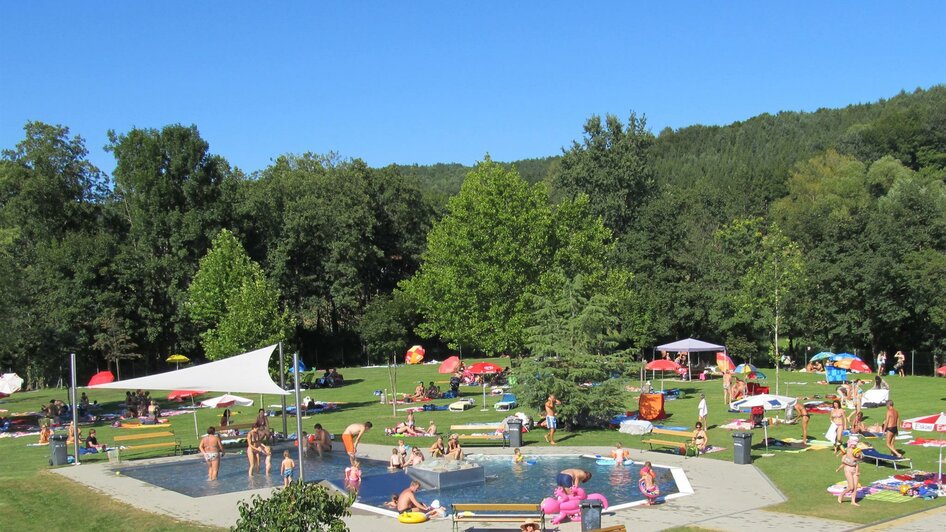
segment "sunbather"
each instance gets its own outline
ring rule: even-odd
[[[697,422],[695,425],[695,429],[692,443],[701,454],[706,452],[708,445],[708,436],[706,430],[701,422]]]

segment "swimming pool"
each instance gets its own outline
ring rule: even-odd
[[[469,455],[468,459],[484,467],[486,478],[485,484],[452,488],[420,490],[417,495],[421,501],[428,503],[436,499],[446,506],[455,503],[537,503],[554,493],[556,473],[569,468],[582,468],[592,473],[592,479],[582,486],[587,493],[601,493],[608,499],[611,510],[618,510],[638,504],[644,499],[637,486],[641,464],[621,465],[598,465],[593,456],[562,455],[526,456],[529,463],[515,464],[511,456]],[[272,473],[248,476],[246,456],[242,454],[230,454],[223,456],[217,481],[208,481],[206,463],[198,457],[145,465],[123,465],[116,468],[121,474],[192,497],[201,497],[248,490],[282,486],[278,467],[283,453],[274,450]],[[401,471],[390,473],[384,461],[359,458],[364,473],[356,503],[359,508],[390,515],[391,511],[383,509],[383,504],[410,484],[411,478]],[[306,481],[327,481],[340,490],[345,490],[342,478],[349,461],[345,453],[333,452],[320,457],[311,455],[304,460]],[[654,465],[662,497],[673,497],[693,491],[682,470]]]

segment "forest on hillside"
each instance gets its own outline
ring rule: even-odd
[[[28,122],[21,141],[0,155],[0,367],[23,374],[32,386],[56,384],[71,351],[78,354],[83,374],[108,367],[129,375],[166,368],[165,358],[178,352],[194,359],[223,357],[281,340],[313,366],[380,363],[418,341],[436,352],[555,356],[565,353],[642,355],[661,342],[690,336],[726,344],[736,359],[773,356],[775,343],[800,359],[807,349],[857,352],[866,357],[880,351],[916,351],[918,366],[930,369],[946,344],[946,86],[936,86],[873,103],[806,113],[765,114],[725,126],[695,126],[652,133],[642,115],[590,117],[559,155],[505,163],[485,159],[471,168],[457,164],[370,167],[359,159],[312,153],[282,155],[267,168],[248,174],[230,165],[193,126],[177,125],[110,133],[109,149],[117,164],[111,176],[90,164],[84,140],[62,125]]]

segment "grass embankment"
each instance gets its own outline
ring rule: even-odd
[[[0,473],[0,511],[12,529],[63,528],[70,526],[152,530],[194,528],[190,525],[138,511],[48,472],[48,447],[25,447],[37,437],[0,439],[2,466]],[[771,450],[772,457],[763,457],[764,449],[756,447],[753,452],[755,463],[790,500],[774,510],[865,523],[895,517],[946,503],[942,498],[932,502],[912,500],[903,504],[863,501],[861,507],[841,506],[824,489],[844,477],[834,471],[839,460],[828,450],[792,454]],[[304,430],[310,431],[315,423],[321,423],[329,432],[340,433],[350,422],[370,420],[377,427],[365,436],[364,442],[396,446],[397,439],[385,435],[382,428],[404,418],[404,412],[392,413],[392,405],[382,405],[372,392],[390,387],[387,368],[347,368],[342,371],[348,382],[341,388],[303,391],[315,399],[342,403],[339,409],[304,419]],[[685,398],[667,402],[668,425],[691,425],[695,421],[700,392],[706,393],[710,408],[710,442],[727,449],[698,459],[732,460],[731,432],[714,427],[741,416],[725,412],[720,379],[703,382],[665,381],[666,388],[683,388]],[[888,378],[892,388],[891,395],[904,418],[942,411],[946,388],[946,381],[923,377]],[[417,423],[423,427],[433,418],[442,432],[448,432],[451,424],[498,420],[502,416],[491,409],[498,397],[488,397],[489,411],[481,412],[482,394],[479,388],[461,387],[462,396],[476,398],[477,406],[460,414],[443,411],[417,413]],[[642,448],[639,437],[620,435],[612,430],[591,430],[573,433],[559,431],[559,443],[596,447],[603,452],[619,440],[629,447]],[[783,372],[780,393],[804,397],[833,393],[834,386],[816,384],[824,376]],[[51,398],[67,399],[65,390],[48,390],[14,395],[0,403],[0,408],[15,412],[36,410]],[[446,376],[437,374],[435,365],[398,368],[398,387],[408,392],[420,381],[437,381],[446,389]],[[171,416],[171,424],[184,446],[197,446],[192,415]],[[931,470],[936,469],[937,450],[901,445],[917,468]],[[91,391],[90,398],[104,403],[102,412],[117,411],[124,392]],[[863,484],[890,475],[894,470],[865,463],[861,466]],[[821,440],[829,422],[827,416],[815,414],[811,419],[809,434]],[[777,438],[800,437],[800,426],[770,426],[769,435]],[[198,412],[199,430],[218,423],[219,411],[206,409]],[[232,409],[234,423],[252,422],[258,406]],[[111,442],[114,435],[128,432],[105,425],[96,427],[100,442]],[[544,430],[524,434],[525,446],[547,446],[543,440]],[[866,410],[868,424],[882,422],[883,409]],[[625,404],[629,410],[636,410],[636,395],[627,391]],[[280,398],[265,395],[263,405],[277,404]],[[83,462],[106,460],[105,456],[83,456]],[[756,429],[754,443],[762,441],[762,430]],[[276,418],[270,422],[278,430],[282,422]],[[294,432],[295,420],[289,419],[289,432]],[[883,441],[871,439],[874,445],[883,449]],[[167,392],[151,392],[154,397],[165,397]],[[530,409],[520,406],[519,410],[535,415]],[[165,409],[173,406],[166,401],[161,402]]]

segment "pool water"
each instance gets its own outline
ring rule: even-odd
[[[173,491],[193,497],[200,497],[240,491],[283,486],[283,480],[279,473],[280,465],[283,458],[281,450],[274,450],[270,475],[265,475],[265,463],[261,472],[252,476],[248,476],[248,461],[245,454],[226,453],[221,461],[217,481],[207,481],[207,464],[202,458],[184,459],[166,463],[137,466],[121,466],[116,469],[122,474]],[[306,481],[341,479],[344,475],[344,469],[350,465],[346,453],[325,453],[322,458],[315,455],[308,457],[303,461]],[[375,460],[359,459],[364,476],[387,472],[387,463]],[[299,463],[293,447],[290,452],[294,460]],[[293,478],[298,479],[298,470]]]
[[[566,468],[582,468],[592,473],[592,479],[582,486],[587,493],[601,493],[607,498],[611,507],[633,503],[644,499],[638,488],[640,464],[624,465],[598,465],[594,458],[570,455],[525,457],[528,463],[515,464],[511,456],[472,455],[467,458],[485,468],[486,484],[443,489],[420,490],[417,498],[428,504],[436,499],[446,506],[455,503],[539,503],[544,498],[553,496],[556,475]],[[200,497],[247,490],[282,486],[279,468],[283,453],[274,451],[271,473],[248,476],[248,463],[245,454],[226,454],[222,460],[217,481],[207,481],[207,464],[199,457],[158,464],[121,466],[116,469],[124,475],[192,497]],[[386,462],[359,458],[363,472],[363,479],[356,502],[378,508],[410,484],[411,480],[404,472],[389,473]],[[341,490],[346,489],[342,480],[349,461],[346,454],[338,452],[307,457],[304,461],[306,481],[326,480]],[[654,466],[662,497],[679,492],[673,473],[670,469]]]
[[[539,503],[544,498],[553,496],[556,475],[562,470],[570,468],[579,468],[592,472],[592,479],[582,485],[587,493],[601,493],[607,498],[611,507],[637,502],[644,499],[638,488],[642,464],[624,465],[598,465],[593,458],[574,456],[553,456],[527,457],[527,461],[535,463],[515,464],[512,457],[474,455],[467,458],[485,467],[486,485],[417,491],[419,500],[428,504],[436,499],[446,506],[455,503]],[[407,485],[411,480],[405,476],[402,482],[392,482],[388,491],[380,488],[378,482],[390,482],[387,478],[365,478],[357,502],[380,508],[395,493]],[[671,469],[654,466],[662,497],[679,492]]]

